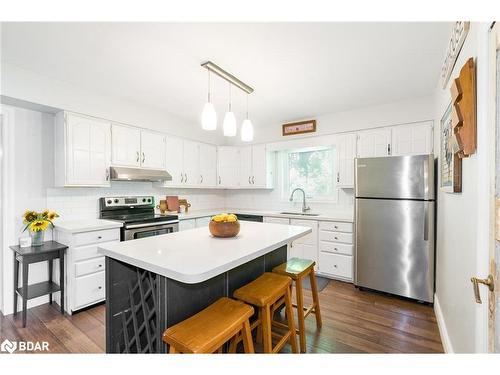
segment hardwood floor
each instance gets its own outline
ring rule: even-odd
[[[442,353],[443,350],[435,317],[432,307],[372,292],[358,291],[353,285],[332,280],[320,294],[320,301],[323,320],[323,328],[317,332],[313,313],[306,320],[308,353]],[[0,342],[7,338],[11,340],[36,341],[49,341],[50,353],[101,353],[105,351],[105,306],[101,305],[70,316],[61,316],[55,305],[46,304],[28,310],[28,326],[23,329],[20,317],[6,316],[0,315]],[[305,303],[309,304],[311,300],[310,292],[305,290]],[[283,351],[290,351],[287,345]]]

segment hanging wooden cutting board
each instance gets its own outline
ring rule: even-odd
[[[477,145],[476,101],[476,89],[475,66],[473,58],[469,58],[463,67],[461,68],[459,77],[455,79],[451,86],[451,93],[453,105],[452,118],[452,125],[459,147],[458,155],[461,157],[467,157],[475,153]]]

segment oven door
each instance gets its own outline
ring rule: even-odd
[[[121,239],[125,241],[143,238],[171,233],[178,231],[178,221],[171,221],[152,223],[134,224],[126,225],[124,228],[124,237]]]

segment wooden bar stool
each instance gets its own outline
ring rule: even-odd
[[[252,323],[251,330],[258,328],[258,341],[262,338],[265,353],[276,353],[280,351],[287,342],[290,344],[293,352],[297,353],[298,351],[295,332],[295,328],[291,298],[291,280],[289,277],[271,273],[265,273],[255,280],[235,291],[233,297],[259,308],[259,312],[257,320]],[[274,304],[279,301],[284,301],[286,307],[287,317],[287,325],[274,321],[271,312],[274,308]],[[272,331],[272,326],[278,327],[286,329],[286,333],[282,335]],[[237,342],[237,337],[231,344],[230,351],[235,351]],[[281,339],[277,343],[273,348],[272,337]]]
[[[291,258],[286,262],[274,268],[273,272],[281,275],[285,275],[291,278],[295,283],[297,304],[293,306],[297,308],[298,321],[299,325],[298,332],[300,340],[300,349],[304,354],[306,351],[305,319],[312,311],[315,315],[316,323],[318,329],[322,327],[322,322],[317,287],[314,269],[315,262],[307,259]],[[303,279],[309,275],[310,280],[313,302],[311,306],[307,308],[304,307],[302,284]]]
[[[213,353],[217,351],[221,354],[223,345],[236,335],[240,334],[243,340],[245,353],[254,353],[254,349],[251,334],[249,319],[254,313],[253,307],[241,302],[225,297],[224,296],[208,307],[189,318],[165,330],[163,334],[163,341],[170,345],[169,353]]]

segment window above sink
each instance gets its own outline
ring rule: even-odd
[[[279,156],[281,169],[281,195],[282,199],[288,199],[294,188],[302,188],[305,192],[308,201],[324,201],[335,202],[337,197],[336,190],[335,169],[336,151],[334,146],[323,147],[305,148],[281,151]],[[286,212],[290,214],[302,215],[302,213]],[[312,213],[307,216],[314,216]]]

